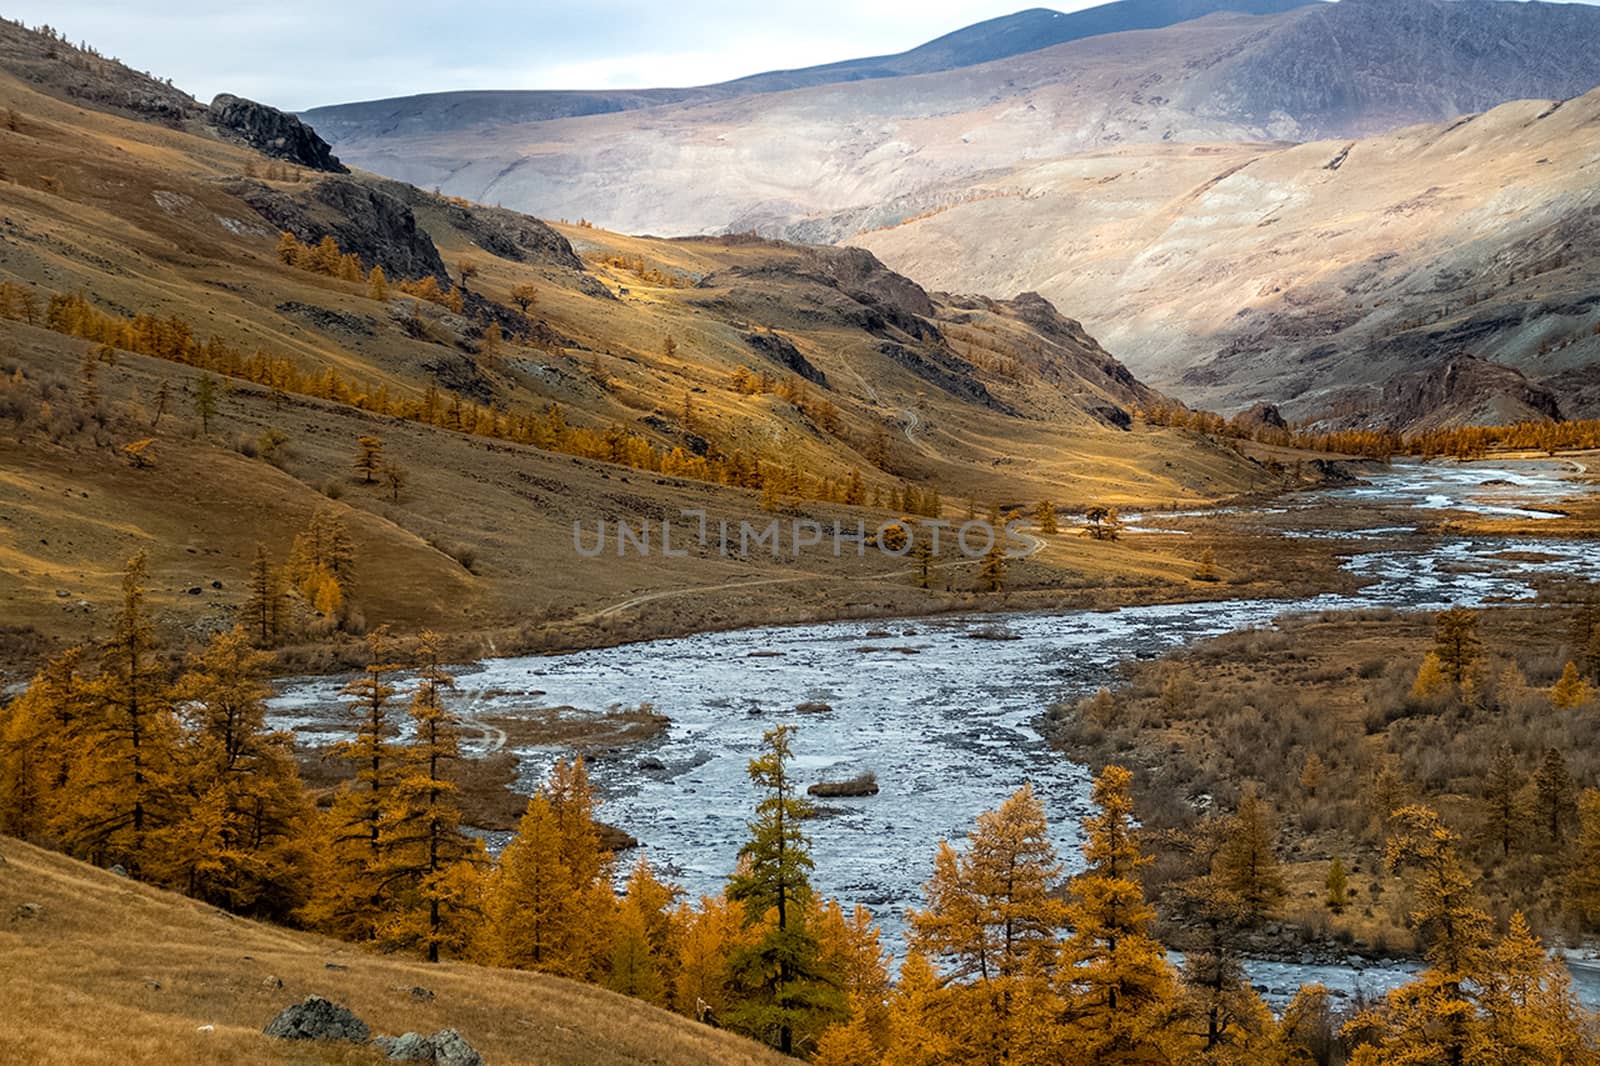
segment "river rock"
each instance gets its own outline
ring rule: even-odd
[[[341,1041],[364,1043],[370,1038],[370,1027],[348,1009],[316,995],[311,995],[301,1002],[285,1008],[263,1028],[264,1035],[279,1039]]]

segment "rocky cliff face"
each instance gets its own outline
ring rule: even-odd
[[[265,105],[229,94],[221,94],[214,99],[209,108],[209,118],[212,124],[266,155],[315,170],[336,173],[348,173],[348,169],[334,156],[330,147],[315,131],[294,116]]]
[[[420,228],[410,207],[394,197],[352,177],[331,177],[292,195],[266,183],[250,179],[234,179],[226,183],[227,191],[243,200],[273,227],[294,233],[303,243],[315,243],[325,236],[333,236],[344,251],[359,254],[367,265],[379,265],[391,279],[414,278],[431,275],[448,282],[445,266],[430,236]]]

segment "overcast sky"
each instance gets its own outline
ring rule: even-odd
[[[960,27],[1030,6],[1028,0],[526,0],[490,0],[457,6],[437,0],[258,0],[243,4],[220,0],[2,0],[5,16],[33,25],[48,22],[71,38],[173,82],[204,101],[224,90],[289,109],[434,91],[483,88],[601,88],[696,85],[764,71],[898,52]],[[1101,0],[1065,0],[1037,4],[1065,12],[1091,6]]]
[[[223,90],[288,109],[441,90],[485,88],[606,88],[705,84],[757,72],[901,51],[962,26],[1029,7],[1028,0],[536,0],[520,3],[498,0],[457,5],[431,0],[251,0],[170,0],[160,3],[114,0],[3,0],[4,15],[34,25],[44,22],[135,67],[170,79],[205,102]],[[1065,12],[1093,5],[1097,0],[1068,0],[1046,5]]]

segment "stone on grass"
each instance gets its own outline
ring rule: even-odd
[[[287,1007],[269,1022],[263,1031],[269,1037],[292,1040],[317,1040],[365,1043],[370,1037],[370,1028],[348,1009],[313,994],[301,1002]]]

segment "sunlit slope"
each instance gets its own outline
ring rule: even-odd
[[[5,837],[0,838],[0,986],[11,1018],[0,1061],[35,1064],[221,1062],[241,1064],[382,1062],[381,1053],[347,1044],[287,1043],[262,1036],[262,1028],[281,1008],[316,994],[351,1008],[378,1036],[454,1028],[491,1064],[720,1064],[748,1066],[789,1061],[754,1043],[599,988],[541,975],[448,963],[433,965],[375,953],[325,938],[257,923]]]

